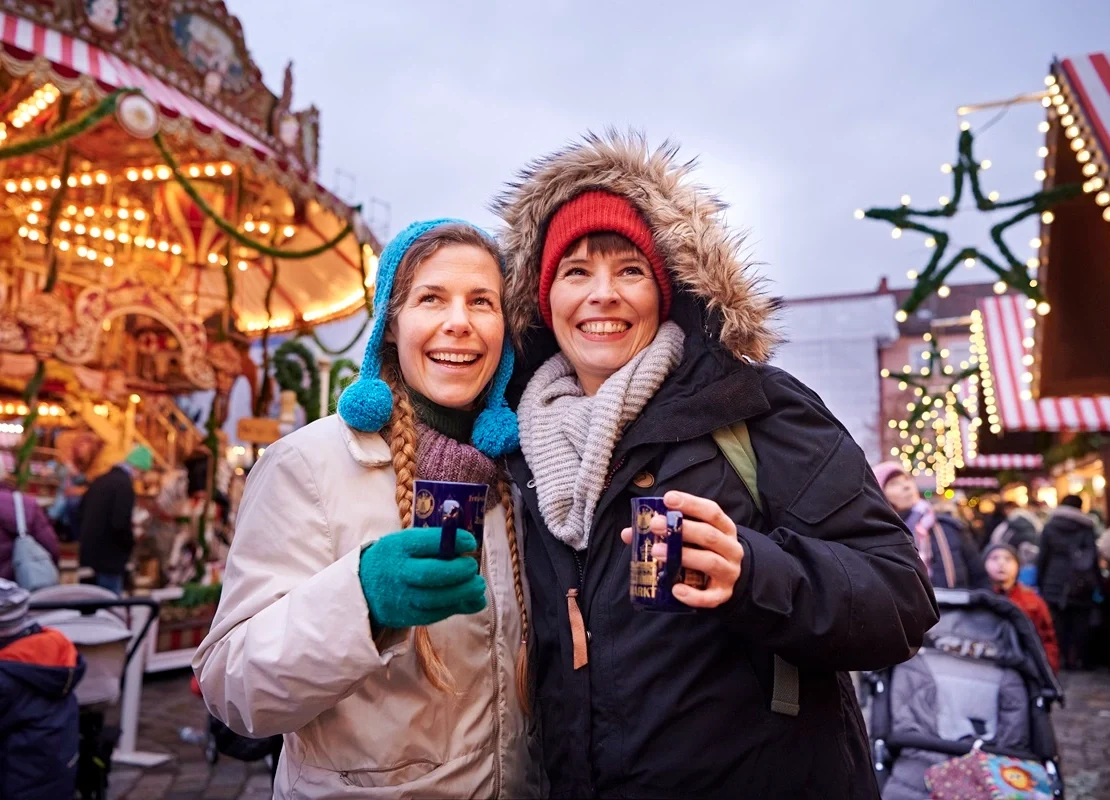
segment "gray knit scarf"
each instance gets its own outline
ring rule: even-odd
[[[524,392],[518,409],[521,448],[535,479],[539,508],[551,533],[577,551],[587,549],[594,510],[603,489],[615,444],[626,426],[639,414],[682,358],[684,334],[674,322],[664,322],[652,343],[606,380],[594,396],[585,395],[569,361],[561,352],[547,361],[535,373]]]

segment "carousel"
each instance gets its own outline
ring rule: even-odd
[[[284,355],[309,353],[296,339],[318,325],[369,310],[378,245],[357,212],[318,184],[319,120],[316,108],[293,110],[293,65],[287,66],[280,95],[267,89],[247,50],[240,25],[219,0],[0,0],[0,379],[0,464],[10,479],[51,509],[63,509],[87,481],[120,460],[135,442],[149,446],[156,466],[142,481],[136,524],[161,533],[139,537],[134,585],[163,593],[162,623],[151,658],[190,652],[205,631],[219,592],[220,553],[227,550],[241,453],[221,436],[233,383],[242,378],[249,384],[254,411],[251,457],[282,431],[265,419],[278,413],[278,392],[299,401],[310,419],[329,398],[328,379],[351,365],[340,361],[322,375],[312,357],[302,370],[270,354],[270,336],[285,334]],[[202,422],[182,409],[177,397],[209,392],[210,411]],[[262,370],[248,353],[262,339]],[[188,659],[179,655],[163,660],[170,667]]]

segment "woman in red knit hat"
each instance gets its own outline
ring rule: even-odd
[[[641,138],[614,135],[587,140],[531,164],[495,205],[506,224],[506,315],[520,349],[515,391],[523,451],[508,460],[522,497],[523,537],[533,613],[535,692],[543,739],[544,762],[553,797],[653,797],[878,798],[867,739],[847,670],[878,669],[908,659],[938,616],[928,578],[905,527],[886,502],[857,445],[814,393],[783,371],[765,365],[778,338],[770,323],[777,301],[763,294],[741,255],[741,241],[722,226],[720,201],[694,185],[671,145],[651,152]],[[666,508],[684,513],[681,565],[706,580],[673,586],[673,613],[637,612],[630,598],[630,507],[662,496]],[[666,546],[659,544],[636,551],[637,579],[666,570]],[[650,529],[663,535],[664,517],[655,515]]]

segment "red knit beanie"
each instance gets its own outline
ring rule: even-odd
[[[672,291],[664,260],[656,248],[651,230],[637,209],[623,197],[606,191],[596,190],[581,194],[561,206],[551,218],[542,251],[539,293],[540,312],[548,327],[553,328],[549,298],[557,267],[571,244],[590,233],[611,232],[625,237],[635,245],[649,261],[661,293],[660,320],[666,320],[669,315]]]

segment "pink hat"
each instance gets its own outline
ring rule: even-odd
[[[907,475],[906,471],[900,463],[887,461],[876,465],[873,469],[876,478],[879,484],[880,488],[884,488],[886,483],[895,476],[900,475]]]

